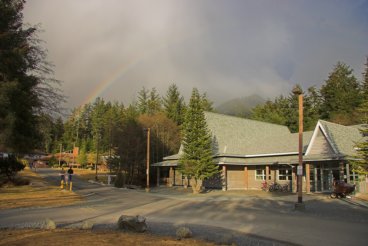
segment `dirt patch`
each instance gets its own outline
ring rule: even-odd
[[[206,246],[212,246],[215,244],[193,239],[176,240],[175,238],[169,237],[158,236],[147,233],[139,234],[114,231],[97,231],[83,230],[67,229],[45,230],[37,230],[23,229],[21,230],[0,230],[0,239],[1,237],[0,245],[17,245],[21,246],[32,245],[52,245],[56,246],[73,245],[85,246],[102,245],[160,245],[167,246],[186,245],[197,246],[201,245]]]
[[[356,197],[360,199],[368,202],[368,193],[358,193],[357,192]]]
[[[0,188],[0,209],[4,209],[24,207],[35,207],[63,206],[72,204],[83,201],[81,197],[75,193],[70,191],[62,190],[57,186],[51,186],[38,175],[27,168],[19,173],[18,176],[23,179],[30,179],[30,185],[19,186],[9,185]]]

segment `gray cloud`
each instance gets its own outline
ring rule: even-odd
[[[24,13],[26,21],[32,24],[41,23],[45,32],[40,35],[47,43],[49,58],[55,65],[56,78],[64,81],[63,88],[69,98],[68,107],[79,106],[101,84],[118,71],[122,72],[100,96],[110,100],[117,100],[129,104],[143,85],[147,88],[156,87],[163,96],[170,83],[176,83],[184,95],[188,98],[193,87],[197,87],[203,92],[207,92],[211,99],[217,102],[254,93],[271,98],[282,93],[287,93],[296,82],[305,87],[319,85],[326,79],[336,61],[344,61],[356,70],[356,75],[360,78],[365,57],[368,53],[368,34],[368,1],[197,1],[91,0],[87,1],[67,0],[34,0],[27,3]]]

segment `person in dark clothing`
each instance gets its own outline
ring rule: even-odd
[[[74,172],[71,166],[70,167],[67,172],[68,174],[68,184],[69,182],[69,185],[72,180],[72,176]]]

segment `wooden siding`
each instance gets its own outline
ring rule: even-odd
[[[249,183],[248,189],[252,190],[257,189],[261,189],[263,180],[256,180],[256,167],[254,166],[248,166],[248,185]]]
[[[244,166],[227,166],[227,187],[229,190],[240,189],[245,189]]]
[[[323,134],[320,129],[319,130],[314,140],[311,144],[312,144],[309,154],[312,155],[333,155],[334,153],[334,152],[326,138]]]

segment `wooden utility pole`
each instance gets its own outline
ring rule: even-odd
[[[299,158],[297,159],[299,159],[297,176],[298,178],[297,182],[298,188],[298,203],[302,203],[302,187],[303,167],[303,94],[301,94],[298,96],[299,108],[299,154],[298,152]]]
[[[298,160],[298,164],[296,172],[297,176],[297,185],[298,199],[296,204],[295,205],[295,209],[300,210],[304,210],[305,208],[305,204],[303,204],[302,193],[303,187],[302,189],[303,168],[303,93],[300,87],[297,86],[293,88],[293,94],[298,95],[298,99],[299,121],[299,135]]]
[[[60,144],[60,149],[59,162],[59,167],[61,167],[61,162],[62,148],[62,144]]]
[[[96,151],[96,159],[95,174],[95,179],[97,182],[98,178],[97,170],[98,168],[99,152],[99,132],[97,135]]]
[[[146,192],[149,192],[150,190],[149,180],[150,172],[149,173],[150,167],[150,128],[147,128],[147,155],[146,162],[147,160],[146,173],[146,178],[147,176],[146,181],[147,181],[146,186]]]

